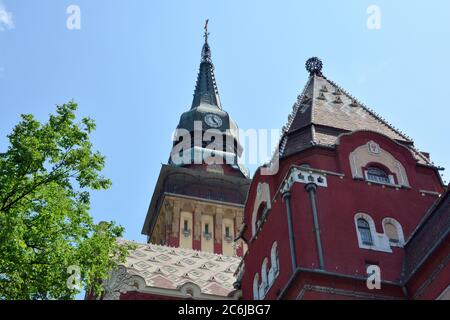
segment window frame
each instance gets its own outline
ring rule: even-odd
[[[379,163],[375,163],[371,162],[373,163],[369,163],[364,167],[362,168],[364,173],[365,180],[368,182],[378,184],[391,185],[395,185],[396,183],[396,175],[390,171],[387,167]],[[385,180],[379,179],[374,179],[370,178],[371,173],[370,175],[369,171],[372,169],[384,173],[384,174],[386,178]],[[379,177],[380,179],[381,175],[376,175],[372,174],[372,176]]]
[[[382,221],[383,231],[386,236],[389,240],[389,243],[391,247],[403,247],[405,243],[403,230],[402,226],[399,221],[391,217],[385,217]],[[387,234],[385,226],[386,224],[390,224],[394,226],[396,230],[398,239],[398,242],[392,242],[389,238]]]
[[[389,241],[385,234],[376,232],[375,223],[373,219],[370,215],[365,213],[359,212],[354,215],[354,221],[355,231],[357,238],[358,243],[358,247],[362,249],[367,249],[371,250],[384,252],[389,253],[393,253],[390,244],[389,246]],[[370,245],[363,243],[363,239],[359,231],[358,224],[358,219],[363,218],[365,220],[369,223],[372,240],[372,245]]]
[[[362,244],[366,245],[367,246],[374,246],[374,238],[370,227],[370,223],[365,218],[361,217],[360,217],[356,219],[357,225],[357,229],[360,235]],[[369,238],[369,241],[366,239]],[[361,224],[360,222],[362,222],[362,226]]]

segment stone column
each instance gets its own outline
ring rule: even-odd
[[[180,204],[177,202],[175,202],[173,208],[172,230],[172,237],[179,238],[180,218],[180,210],[181,212]]]
[[[223,214],[223,210],[219,208],[216,209],[215,220],[215,236],[214,234],[215,241],[216,243],[221,244],[223,235],[222,232],[222,224]]]
[[[316,240],[316,244],[318,253],[319,263],[320,269],[324,270],[324,260],[322,247],[320,234],[320,230],[318,218],[318,214],[316,200],[316,193],[317,185],[313,183],[310,183],[305,186],[305,188],[309,194],[311,205],[313,215],[314,229]]]
[[[195,208],[194,212],[193,223],[194,228],[193,232],[194,236],[194,241],[199,241],[201,240],[202,228],[201,224],[202,212],[202,207],[199,205],[198,204]]]
[[[291,198],[291,194],[288,190],[287,192],[283,193],[282,197],[286,205],[286,210],[288,226],[288,230],[290,247],[290,251],[292,266],[292,273],[296,272],[297,266],[297,261],[295,245],[295,240],[292,220],[291,201],[290,203]]]
[[[165,206],[164,214],[165,212],[164,221],[164,226],[165,224],[164,233],[164,242],[166,245],[169,241],[170,237],[172,233],[173,212],[173,203],[167,202],[166,202],[164,208]]]

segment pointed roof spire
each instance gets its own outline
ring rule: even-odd
[[[325,77],[322,73],[323,62],[318,58],[313,56],[305,62],[306,69],[310,75],[307,83],[303,91],[298,97],[285,125],[280,143],[280,156],[287,156],[303,150],[312,145],[335,146],[338,141],[340,135],[356,131],[371,131],[380,133],[408,147],[419,162],[425,163],[429,162],[420,153],[415,150],[413,141],[373,111],[360,102],[341,87]]]
[[[215,77],[214,72],[214,68],[211,57],[211,50],[208,41],[209,36],[208,27],[209,19],[207,19],[205,23],[204,30],[204,34],[205,42],[204,42],[201,54],[201,61],[197,80],[192,104],[191,109],[195,108],[202,104],[206,104],[214,106],[220,109],[222,109]]]

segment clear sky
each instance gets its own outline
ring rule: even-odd
[[[308,76],[303,64],[310,56],[319,56],[324,62],[324,75],[340,85],[414,139],[418,149],[430,152],[433,162],[450,170],[450,153],[449,142],[450,94],[448,77],[450,70],[450,1],[335,1],[268,1],[120,0],[0,0],[0,152],[7,147],[6,137],[23,113],[32,113],[42,122],[60,104],[72,99],[79,103],[79,115],[93,117],[97,123],[97,130],[93,135],[94,146],[108,158],[104,174],[112,179],[113,187],[109,190],[94,193],[92,197],[92,213],[96,220],[114,220],[126,227],[125,238],[145,242],[140,232],[161,165],[167,162],[171,145],[171,135],[182,113],[190,106],[200,59],[204,20],[210,18],[210,42],[222,104],[242,128],[282,128],[297,96],[305,84]],[[77,4],[81,10],[81,30],[69,30],[66,26],[67,6]],[[380,29],[367,28],[369,5],[377,5],[381,12]],[[448,182],[450,174],[445,171],[444,177]]]

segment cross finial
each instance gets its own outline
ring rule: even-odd
[[[208,38],[209,34],[208,29],[208,25],[209,19],[206,19],[204,29],[205,33],[204,34],[205,42],[203,46],[202,53],[202,62],[210,62],[211,64],[211,51],[208,42]]]
[[[208,27],[209,19],[206,19],[204,29],[205,31],[204,36],[205,38],[205,42],[207,42],[209,34],[208,31]]]

